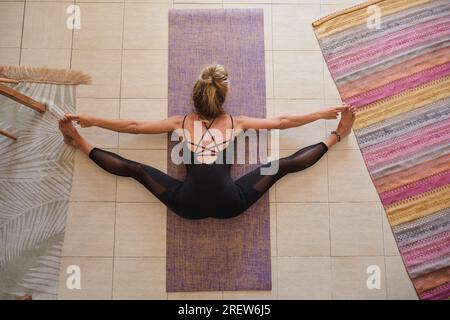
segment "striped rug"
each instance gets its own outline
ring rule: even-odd
[[[312,24],[329,70],[343,101],[356,109],[354,132],[365,163],[383,205],[404,263],[420,299],[450,299],[450,89],[450,2],[446,0],[379,0],[367,2],[327,16]],[[381,13],[378,26],[375,15],[377,11]]]

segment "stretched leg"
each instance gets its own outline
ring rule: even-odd
[[[308,146],[299,150],[291,155],[277,160],[278,162],[278,170],[275,174],[269,175],[261,175],[261,168],[273,166],[273,162],[261,166],[251,171],[234,182],[243,190],[248,206],[252,204],[262,196],[271,186],[288,173],[299,172],[315,164],[337,141],[337,135],[330,135],[324,142],[320,142],[316,144]],[[337,130],[339,134],[343,137],[350,134],[352,125],[354,121],[354,114],[352,110],[343,111]]]
[[[266,192],[270,187],[287,174],[289,173],[301,171],[315,164],[328,150],[328,148],[324,141],[301,149],[287,157],[272,161],[253,170],[236,180],[235,183],[240,186],[247,198],[248,205],[250,205]],[[274,174],[265,175],[261,174],[261,169],[275,166],[273,162],[278,162],[278,171]]]
[[[181,184],[182,182],[173,178],[161,171],[151,166],[127,159],[117,154],[94,147],[89,154],[89,157],[99,166],[108,172],[118,176],[130,177],[138,181],[163,202],[165,201],[160,198],[166,190],[175,188]]]
[[[99,166],[106,171],[115,175],[126,177],[130,177],[136,180],[142,184],[160,200],[169,207],[173,208],[169,198],[165,192],[170,189],[173,190],[182,184],[182,182],[169,176],[156,168],[124,158],[114,153],[91,146],[76,130],[70,120],[64,118],[59,121],[60,129],[64,136],[64,141],[70,145],[79,149],[86,154]]]

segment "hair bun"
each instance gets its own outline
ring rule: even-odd
[[[214,80],[213,77],[207,77],[206,79],[200,78],[200,82],[201,81],[205,84],[210,85],[208,84],[213,84]]]
[[[228,74],[224,66],[218,64],[205,67],[200,74],[198,80],[194,86],[193,92],[194,106],[200,114],[206,118],[212,118],[224,112],[222,106],[225,100],[225,97],[229,89]]]
[[[215,64],[217,65],[212,65],[205,68],[201,74],[200,76],[200,80],[205,84],[214,84],[219,86],[224,87],[228,86],[228,74],[224,66],[223,66],[219,64]]]

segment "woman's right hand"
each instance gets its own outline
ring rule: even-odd
[[[90,127],[94,125],[93,117],[87,115],[81,114],[77,115],[67,114],[65,115],[69,120],[74,121],[82,127]]]

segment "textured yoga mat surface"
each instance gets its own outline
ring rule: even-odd
[[[175,10],[169,10],[169,88],[168,99],[169,115],[185,114],[194,110],[191,96],[192,88],[202,68],[210,64],[217,63],[223,64],[228,70],[232,89],[227,98],[225,109],[233,115],[243,114],[256,117],[265,117],[265,85],[263,23],[263,9]],[[236,218],[225,220],[212,219],[196,220],[189,220],[181,218],[168,209],[167,224],[167,291],[257,290],[271,290],[270,230],[268,194],[266,194],[246,212]],[[169,141],[168,156],[168,173],[179,179],[184,179],[184,165],[175,165],[170,159],[170,154],[175,142]],[[255,165],[235,165],[232,170],[233,177],[237,178],[252,169]]]
[[[328,67],[343,101],[357,109],[354,131],[366,165],[383,205],[404,263],[420,299],[450,299],[450,94],[450,2],[446,0],[441,1],[417,0],[385,0],[368,2],[331,15],[314,22],[313,26]],[[366,10],[371,5],[377,5],[381,13],[380,28],[369,28],[366,22],[373,12]]]

